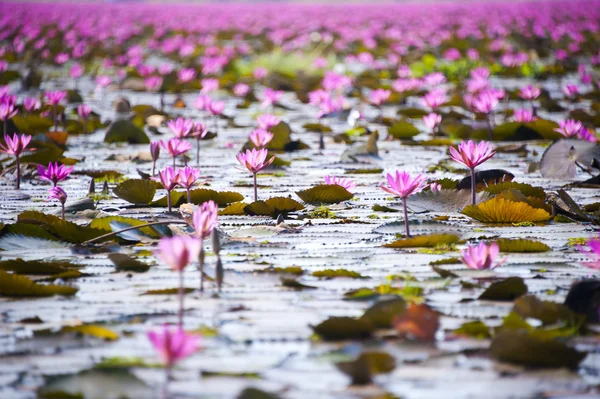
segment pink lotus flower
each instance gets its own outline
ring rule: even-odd
[[[79,116],[82,120],[86,121],[89,116],[91,113],[91,107],[88,105],[84,104],[80,104],[77,108],[77,112]]]
[[[537,119],[534,115],[532,110],[526,109],[516,109],[514,112],[514,118],[516,122],[525,123],[531,122],[536,120]]]
[[[176,168],[171,167],[167,167],[159,172],[159,176],[158,180],[160,181],[163,186],[163,188],[167,191],[167,195],[168,211],[171,212],[172,205],[171,202],[171,197],[170,192],[176,187],[179,182],[179,174]]]
[[[28,97],[26,97],[23,101],[23,106],[27,112],[31,112],[38,109],[41,106],[36,98]]]
[[[103,89],[110,85],[112,82],[112,78],[109,76],[105,75],[101,75],[96,78],[96,82],[97,86],[99,89]]]
[[[369,97],[368,99],[369,103],[378,107],[383,103],[387,101],[391,94],[391,91],[382,89],[377,89],[372,91],[369,93]]]
[[[447,100],[446,92],[441,89],[433,89],[424,96],[421,102],[424,106],[434,110],[444,104]]]
[[[210,93],[218,90],[219,86],[219,80],[214,78],[207,78],[201,80],[201,93]]]
[[[17,108],[16,110],[13,104],[5,102],[1,103],[0,104],[0,120],[4,122],[4,132],[6,132],[6,122],[13,117],[18,113],[18,112]]]
[[[559,133],[566,137],[572,137],[578,135],[582,128],[583,128],[583,124],[579,121],[570,119],[562,121],[559,122],[559,128],[555,128],[554,131]]]
[[[152,76],[144,79],[144,85],[147,91],[155,91],[159,89],[162,85],[163,81],[163,78],[159,76]]]
[[[488,114],[492,112],[499,103],[499,97],[497,93],[490,89],[489,89],[478,92],[478,94],[474,96],[472,100],[471,105],[474,110],[479,113]]]
[[[471,60],[475,61],[479,59],[479,53],[476,49],[472,48],[469,48],[467,51],[467,57]]]
[[[186,68],[179,70],[177,73],[177,75],[179,82],[184,83],[190,82],[192,80],[196,77],[196,72],[194,69],[190,68]]]
[[[41,165],[38,166],[38,173],[40,178],[48,181],[52,182],[54,186],[57,186],[57,183],[62,181],[66,179],[72,171],[73,171],[74,167],[68,167],[64,165],[50,162],[47,168]]]
[[[264,147],[273,139],[274,135],[268,131],[264,129],[259,128],[254,130],[250,133],[249,137],[254,146],[258,148]]]
[[[413,178],[409,173],[405,172],[396,171],[394,175],[387,173],[387,179],[388,185],[380,185],[380,188],[385,191],[402,199],[404,211],[405,231],[407,237],[410,237],[406,199],[410,195],[423,191],[427,186],[426,177],[420,174]]]
[[[431,192],[441,192],[442,188],[441,184],[434,182],[432,183],[431,183],[429,187]]]
[[[60,53],[56,55],[54,59],[55,63],[59,65],[62,65],[69,61],[70,57],[71,56],[67,53]]]
[[[451,61],[456,61],[460,59],[461,58],[461,54],[459,50],[455,48],[450,48],[443,53],[443,56],[446,60]]]
[[[263,99],[261,105],[262,108],[266,108],[270,106],[277,104],[280,100],[284,93],[284,92],[279,90],[275,90],[271,88],[266,88],[263,94]]]
[[[190,132],[193,126],[193,122],[192,120],[179,117],[175,120],[171,120],[167,122],[167,126],[171,131],[177,138],[181,139],[187,136]]]
[[[76,79],[82,76],[84,71],[84,68],[78,63],[74,63],[69,70],[69,76],[74,79]]]
[[[569,98],[574,99],[579,93],[579,89],[577,85],[572,84],[568,84],[564,86],[563,85],[562,90],[564,95]]]
[[[238,97],[244,97],[248,94],[250,90],[250,86],[246,84],[242,83],[239,83],[234,86],[233,91],[234,95]]]
[[[589,260],[588,262],[582,262],[583,265],[591,269],[600,270],[600,238],[592,238],[587,241],[585,245],[578,245],[577,248],[582,254],[586,255]]]
[[[586,128],[582,127],[578,134],[579,139],[595,143],[596,142],[598,141],[595,135]]]
[[[198,168],[194,168],[187,166],[178,170],[179,175],[178,182],[179,185],[186,189],[188,203],[191,203],[191,199],[190,190],[191,188],[196,182],[200,177],[200,171]]]
[[[210,235],[213,230],[217,225],[218,221],[218,206],[214,201],[210,200],[210,201],[205,202],[194,211],[192,218],[196,236],[202,240]]]
[[[356,183],[352,180],[347,178],[336,177],[328,175],[324,177],[324,181],[326,185],[338,185],[344,188],[348,191],[349,191],[356,187]]]
[[[202,94],[195,99],[194,103],[194,107],[195,107],[200,110],[209,111],[212,100],[208,95]]]
[[[254,202],[258,201],[257,190],[257,181],[256,176],[258,172],[267,167],[274,161],[275,157],[272,157],[268,160],[266,160],[269,152],[265,149],[254,149],[250,150],[246,150],[246,153],[242,152],[238,153],[236,157],[239,163],[249,171],[253,174],[254,182]]]
[[[186,141],[177,138],[173,138],[166,141],[161,140],[160,143],[161,147],[165,149],[173,158],[173,167],[175,167],[176,158],[180,155],[184,154],[192,148],[192,145]]]
[[[257,124],[260,129],[269,130],[273,127],[277,126],[281,121],[279,118],[274,115],[270,114],[262,114],[257,117]]]
[[[19,135],[15,133],[12,137],[5,133],[4,136],[4,144],[0,143],[0,152],[15,156],[16,160],[16,170],[17,174],[16,185],[16,189],[20,189],[20,179],[21,175],[20,170],[20,155],[26,147],[27,147],[31,140],[32,136],[24,134]]]
[[[430,113],[427,115],[423,116],[423,121],[426,127],[430,130],[434,132],[442,120],[442,116],[438,114],[434,113]]]
[[[57,186],[50,188],[48,194],[48,198],[49,200],[53,199],[58,200],[61,204],[61,214],[63,221],[65,218],[65,209],[64,205],[65,205],[67,199],[67,195],[66,192],[60,187]]]
[[[196,260],[200,254],[201,242],[198,238],[189,236],[175,236],[173,237],[164,237],[160,240],[155,254],[157,257],[174,271],[181,271],[190,263]]]
[[[45,93],[45,96],[49,104],[53,106],[57,105],[61,102],[66,98],[67,94],[65,91],[49,91]]]
[[[198,350],[200,346],[200,338],[196,335],[186,333],[181,327],[171,330],[165,325],[162,330],[152,331],[148,332],[147,336],[161,359],[165,364],[167,371],[168,378],[170,379],[170,369],[179,361],[188,357]]]
[[[266,68],[262,67],[256,67],[253,72],[253,77],[257,80],[261,80],[265,78],[268,74],[268,70]]]
[[[531,101],[539,97],[541,93],[540,89],[531,85],[529,85],[520,89],[519,96],[523,99]]]
[[[496,268],[502,264],[502,261],[494,265],[493,265],[499,253],[499,247],[497,243],[493,243],[488,245],[484,242],[481,242],[477,245],[470,245],[461,252],[461,261],[469,268],[475,270],[483,270]]]
[[[208,110],[211,115],[216,116],[220,115],[222,114],[225,107],[225,102],[223,101],[211,101],[209,105],[208,106]]]
[[[455,161],[464,165],[470,169],[471,173],[472,202],[474,206],[476,203],[476,189],[475,168],[489,159],[494,156],[496,152],[493,150],[493,146],[488,142],[482,140],[479,144],[475,144],[471,139],[467,142],[462,141],[458,146],[458,150],[453,147],[449,149],[451,157]]]
[[[153,161],[152,172],[152,176],[156,175],[155,174],[155,170],[156,162],[159,158],[160,154],[160,141],[155,141],[150,143],[150,153]]]

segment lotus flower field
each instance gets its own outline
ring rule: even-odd
[[[248,3],[171,4],[167,3],[0,3],[0,398],[145,398],[286,399],[585,398],[600,396],[600,3],[596,1],[450,2],[358,4]]]

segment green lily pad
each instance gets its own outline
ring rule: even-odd
[[[315,277],[330,279],[340,277],[347,278],[362,279],[369,278],[362,276],[359,272],[352,271],[345,269],[325,269],[327,270],[316,271],[311,274]]]
[[[25,211],[18,215],[18,222],[37,225],[49,232],[70,243],[78,244],[105,234],[104,230],[97,229],[86,226],[81,226],[65,220],[53,215],[49,215],[36,211]]]
[[[531,295],[527,295],[516,300],[513,307],[513,311],[525,319],[533,318],[541,321],[545,325],[553,325],[562,322],[572,325],[581,325],[585,319],[585,316],[573,312],[566,306],[562,304],[549,301],[543,301]]]
[[[0,233],[0,236],[8,235],[9,234],[20,235],[30,237],[34,237],[52,241],[58,241],[58,238],[50,233],[39,226],[25,223],[17,223],[13,224],[10,224],[3,227]]]
[[[361,319],[366,321],[373,325],[376,328],[391,328],[394,317],[401,314],[405,311],[407,306],[406,301],[402,298],[394,298],[377,302],[366,310]]]
[[[263,216],[270,216],[275,218],[282,214],[298,211],[304,209],[304,206],[300,203],[292,199],[284,197],[275,197],[264,201],[257,201],[247,205],[244,209],[245,213],[252,216],[258,215]]]
[[[119,184],[113,191],[118,197],[134,204],[144,205],[152,203],[156,190],[156,184],[150,180],[142,179],[130,179]]]
[[[37,114],[16,114],[12,119],[13,122],[19,131],[19,132],[29,134],[34,134],[45,133],[49,131],[54,125],[50,118],[43,117]]]
[[[389,373],[394,370],[396,366],[396,362],[394,357],[384,352],[363,352],[358,358],[352,361],[342,362],[335,363],[338,369],[351,378],[352,385],[366,385],[372,383],[372,375]]]
[[[114,264],[117,270],[121,271],[144,272],[148,271],[151,267],[145,263],[135,259],[125,254],[119,253],[112,253],[108,255],[108,259]]]
[[[526,239],[512,239],[502,238],[495,241],[498,245],[501,252],[516,253],[533,253],[546,252],[552,250],[549,246],[543,243],[537,241]]]
[[[20,258],[12,260],[0,261],[0,269],[22,275],[55,275],[75,269],[76,270],[84,266],[74,264],[69,262],[55,261],[46,262],[34,260],[26,261]]]
[[[344,187],[337,185],[333,185],[321,184],[306,190],[298,191],[296,193],[304,202],[311,203],[322,203],[331,204],[349,200],[349,199],[353,198],[353,194],[347,191]]]
[[[178,293],[179,288],[168,288],[166,289],[158,289],[145,291],[142,295],[177,295]],[[184,288],[184,293],[190,293],[194,291],[194,289],[190,288]]]
[[[511,182],[505,182],[503,183],[494,184],[488,185],[485,189],[485,191],[491,194],[496,195],[508,190],[514,189],[517,190],[527,197],[533,197],[543,199],[545,199],[546,195],[545,191],[541,188],[532,186],[528,184],[523,183]]]
[[[518,277],[509,277],[509,278],[493,283],[480,295],[478,299],[483,300],[508,301],[512,301],[528,293],[528,289],[522,278]]]
[[[420,133],[416,127],[410,123],[405,121],[398,121],[387,129],[389,134],[396,139],[410,139]]]
[[[107,143],[111,143],[126,142],[130,144],[149,144],[150,140],[143,130],[137,126],[132,122],[128,120],[119,120],[114,122],[108,127],[104,140]]]
[[[44,297],[57,295],[70,296],[74,295],[79,290],[73,287],[60,285],[46,285],[38,284],[26,277],[14,274],[7,273],[6,271],[0,270],[0,295],[12,297]]]
[[[486,324],[481,321],[473,321],[471,322],[463,323],[459,328],[454,330],[454,334],[479,339],[487,339],[491,338],[491,333],[489,328]]]
[[[198,205],[211,200],[218,204],[220,206],[224,206],[233,203],[241,201],[245,198],[243,195],[237,192],[229,191],[222,192],[218,192],[214,190],[202,188],[198,188],[190,191],[191,200],[193,204]]]
[[[375,327],[369,322],[365,320],[348,317],[331,317],[316,326],[313,327],[314,332],[326,341],[353,340],[365,339],[370,337]]]
[[[226,215],[230,216],[235,215],[235,216],[244,215],[244,210],[245,208],[248,204],[244,202],[234,202],[223,209],[219,211],[219,215]]]
[[[445,234],[439,234],[421,235],[415,236],[408,238],[397,240],[391,243],[382,245],[385,247],[392,248],[403,248],[426,247],[433,247],[441,245],[450,245],[455,243],[459,241],[459,236],[454,234],[447,233]]]
[[[169,195],[171,199],[171,203],[173,207],[175,207],[187,200],[186,193],[181,191],[172,190]],[[167,195],[149,204],[155,207],[167,207],[168,205]]]
[[[127,224],[131,226],[137,226],[142,225],[147,223],[137,219],[119,216],[109,216],[93,219],[89,226],[89,227],[103,230],[106,232],[112,232],[111,222],[115,221],[121,223]],[[157,239],[163,236],[158,232],[151,226],[147,226],[139,229],[139,230],[149,237]]]

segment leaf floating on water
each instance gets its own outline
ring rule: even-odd
[[[68,244],[59,241],[33,237],[16,234],[5,234],[0,237],[0,249],[6,251],[13,251],[21,249],[24,250],[29,250],[33,249],[37,250],[48,249],[56,249],[69,248]]]
[[[257,201],[252,203],[244,208],[245,213],[252,216],[258,215],[263,216],[270,216],[274,218],[278,217],[279,215],[297,211],[304,209],[304,205],[292,199],[284,197],[275,197],[264,201]]]
[[[364,385],[372,383],[372,375],[389,373],[395,369],[396,365],[395,358],[384,352],[363,352],[356,360],[352,361],[335,363],[338,369],[351,378],[351,385]]]
[[[495,197],[485,202],[475,205],[470,205],[464,208],[461,213],[481,222],[488,223],[509,223],[532,222],[539,222],[548,221],[552,216],[544,209],[535,208],[524,202],[509,201],[499,197]]]
[[[234,202],[223,209],[219,211],[219,215],[228,216],[236,216],[245,215],[244,210],[245,208],[248,204],[244,202]]]
[[[353,199],[353,194],[347,191],[344,187],[337,185],[333,185],[321,184],[306,190],[298,191],[296,193],[304,202],[311,203],[319,203],[332,204]]]
[[[515,301],[512,311],[516,313],[525,319],[533,318],[541,321],[545,325],[552,325],[561,322],[573,326],[580,326],[586,318],[584,316],[577,314],[572,311],[565,305],[549,301],[544,301],[539,299],[532,295],[528,295],[520,298]]]
[[[477,320],[479,321],[475,321],[464,323],[457,329],[454,330],[454,334],[461,336],[465,336],[477,339],[488,339],[492,336],[489,328],[484,322]]]
[[[600,280],[595,279],[593,280],[585,280],[574,283],[569,290],[565,300],[564,305],[577,314],[586,315],[590,323],[598,323],[600,320],[600,312],[597,310],[600,309]]]
[[[176,207],[183,203],[187,200],[186,193],[181,191],[172,190],[169,195],[171,199],[171,203],[173,207]],[[156,207],[168,207],[168,202],[167,195],[153,202],[149,205]]]
[[[364,276],[357,272],[345,269],[325,269],[327,270],[316,271],[311,274],[315,277],[328,279],[339,278],[347,278],[360,279],[364,279],[369,278]]]
[[[47,231],[55,235],[68,242],[78,244],[105,234],[105,231],[85,226],[81,226],[71,222],[62,219],[56,216],[46,214],[36,211],[25,211],[18,215],[18,222],[37,225],[43,228]]]
[[[493,169],[489,170],[480,171],[475,173],[475,179],[478,190],[485,189],[490,186],[500,184],[504,184],[510,182],[514,179],[514,175],[506,170],[498,169]],[[461,180],[457,183],[456,188],[460,190],[471,190],[471,176],[469,175]]]
[[[219,206],[223,206],[241,201],[245,198],[243,195],[237,192],[229,191],[223,192],[219,192],[209,189],[199,188],[190,191],[191,201],[193,204],[198,205],[211,200],[218,204]],[[182,197],[182,201],[187,199]]]
[[[109,260],[114,264],[117,270],[121,271],[144,272],[148,271],[151,267],[145,263],[135,259],[125,254],[119,253],[112,253],[108,255]]]
[[[513,239],[501,238],[494,241],[498,244],[498,245],[501,252],[514,253],[537,253],[550,251],[551,249],[549,246],[541,242],[527,239]]]
[[[70,296],[74,295],[78,290],[77,288],[59,285],[46,285],[38,284],[26,277],[8,273],[0,269],[0,295],[12,297],[44,297],[57,295]]]
[[[365,339],[370,337],[375,327],[369,322],[365,320],[348,317],[329,317],[329,318],[316,326],[313,327],[314,332],[326,341],[355,340]]]
[[[488,186],[484,190],[489,193],[493,195],[497,195],[504,191],[514,189],[520,192],[527,197],[532,197],[539,198],[543,200],[546,198],[546,194],[544,190],[540,187],[535,187],[529,184],[513,182],[500,183]]]
[[[245,388],[237,397],[237,399],[280,399],[280,397],[276,395],[263,391],[259,389],[250,387],[251,388]]]
[[[460,238],[457,234],[431,234],[429,235],[420,235],[394,241],[394,242],[382,245],[385,247],[392,248],[403,248],[426,247],[434,247],[444,245],[450,245],[458,242]]]
[[[167,289],[163,289],[149,290],[147,291],[140,295],[177,295],[178,293],[178,288],[165,288]],[[194,289],[190,288],[184,288],[184,293],[189,293],[194,292]]]
[[[579,165],[584,168],[591,168],[594,158],[600,159],[600,146],[595,143],[591,143],[585,140],[569,139],[562,139],[557,141],[547,148],[542,157],[540,164],[540,170],[543,177],[561,179],[572,179],[576,177]]]
[[[398,316],[405,312],[407,305],[405,300],[401,298],[394,298],[377,302],[366,310],[361,319],[369,322],[376,328],[391,328],[394,317]]]
[[[156,185],[152,180],[138,179],[131,179],[123,182],[113,189],[114,194],[120,198],[137,205],[146,205],[151,203],[156,192]]]
[[[536,337],[525,331],[507,330],[499,333],[492,341],[490,348],[490,353],[493,358],[500,361],[533,367],[546,368],[557,368],[566,367],[572,369],[578,368],[579,363],[588,355],[569,347],[563,343],[553,340],[546,340]]]
[[[512,301],[528,293],[528,289],[522,278],[518,277],[509,277],[509,278],[493,283],[480,295],[478,299],[483,300],[508,301]]]
[[[76,333],[80,334],[94,337],[109,341],[119,340],[119,335],[111,330],[101,326],[88,324],[83,325],[73,326],[66,326],[61,329],[61,332],[68,333]]]
[[[374,211],[379,212],[388,212],[390,213],[395,212],[400,212],[400,210],[399,209],[395,209],[385,206],[379,205],[375,204],[377,205],[373,205],[371,209]]]
[[[281,278],[282,286],[288,288],[290,288],[296,290],[312,289],[316,289],[318,287],[310,286],[306,285],[299,282],[295,279],[291,278]]]
[[[74,264],[70,262],[53,261],[47,262],[34,260],[28,261],[18,258],[18,259],[2,261],[0,263],[0,269],[18,274],[31,275],[55,275],[66,272],[73,269],[78,270],[84,266]]]
[[[436,266],[432,266],[432,268],[440,277],[445,278],[459,278],[459,276],[451,271],[447,270],[441,268]]]
[[[402,120],[395,123],[388,128],[388,134],[392,136],[395,139],[411,139],[420,133],[418,129],[415,126],[408,122]]]
[[[304,272],[302,268],[298,266],[292,266],[283,268],[279,267],[270,267],[260,270],[258,270],[258,273],[282,273],[295,275],[299,276],[303,274]]]
[[[407,207],[414,212],[455,212],[472,203],[472,196],[470,190],[453,190],[443,189],[440,191],[423,191],[410,197],[407,203]],[[489,193],[476,193],[478,203],[490,199]]]
[[[119,222],[120,224],[127,225],[124,227],[133,226],[137,226],[148,223],[137,219],[119,216],[109,216],[107,217],[103,217],[97,218],[92,221],[89,226],[90,227],[103,230],[107,232],[116,231],[112,228],[111,223],[115,222]],[[160,234],[151,226],[148,226],[137,229],[149,237],[158,239],[162,237],[162,234]]]
[[[428,306],[424,304],[411,304],[403,314],[394,318],[393,325],[397,332],[401,335],[414,339],[424,341],[431,341],[435,340],[435,334],[439,326],[439,314],[433,310]]]
[[[112,143],[125,142],[131,144],[149,144],[150,140],[143,130],[132,122],[128,120],[117,120],[108,127],[104,139],[104,143]]]

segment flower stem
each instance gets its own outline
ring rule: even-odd
[[[184,279],[183,270],[182,268],[179,272],[179,282],[178,297],[179,301],[178,318],[178,328],[183,329],[184,306]]]
[[[6,118],[3,122],[3,134],[8,134],[7,131],[7,120]]]
[[[61,202],[61,211],[62,219],[65,220],[66,220],[65,217],[65,206],[64,202]]]
[[[167,192],[167,200],[168,208],[168,212],[171,212],[172,209],[171,196],[170,194],[171,192],[169,189]]]
[[[16,182],[16,189],[19,190],[20,188],[21,173],[20,168],[20,159],[18,155],[16,157],[16,171],[17,175]]]
[[[156,160],[153,160],[152,173],[153,178],[155,176],[155,172]]]
[[[53,118],[54,130],[56,131],[58,130],[57,121],[56,108],[56,104],[52,106],[53,108]]]
[[[200,250],[199,258],[199,262],[200,282],[200,292],[204,292],[204,275],[203,271],[204,265],[204,259],[205,255],[203,247],[203,238],[201,238],[201,244],[202,246]]]
[[[488,130],[489,136],[489,140],[493,140],[493,135],[491,119],[491,114],[492,113],[488,114],[486,119]]]
[[[402,197],[403,205],[404,217],[405,229],[405,233],[407,238],[411,237],[410,236],[409,226],[407,208],[406,197],[404,197],[403,199]]]
[[[187,195],[187,202],[191,204],[192,203],[191,199],[191,195],[190,190],[189,188],[186,189]]]
[[[254,184],[254,200],[255,202],[258,201],[257,190],[257,173],[255,173],[253,174]]]
[[[325,149],[324,138],[324,133],[321,131],[319,134],[319,149],[321,150]]]
[[[173,156],[173,168],[177,167],[176,166],[176,156]]]
[[[472,200],[472,204],[475,205],[476,205],[476,185],[475,172],[475,168],[471,168],[471,180]]]

